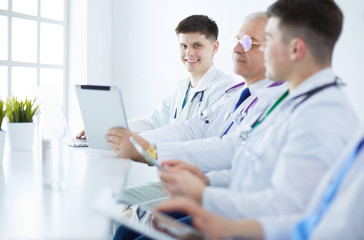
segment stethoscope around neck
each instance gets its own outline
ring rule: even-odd
[[[299,106],[313,96],[322,91],[328,88],[333,87],[338,87],[345,86],[345,85],[339,77],[335,76],[334,81],[317,87],[308,91],[293,97],[286,102],[284,103],[283,108],[287,107],[292,103],[296,101],[295,105],[292,107],[291,112],[291,113],[295,111]]]
[[[344,85],[346,84],[341,81],[341,79],[336,76],[335,77],[334,81],[317,87],[296,96],[290,99],[286,102],[284,103],[283,108],[287,107],[292,103],[296,101],[297,101],[293,107],[292,106],[291,113],[292,113],[303,103],[305,102],[313,96],[322,91],[328,88],[333,87],[339,87]],[[249,133],[258,125],[264,120],[266,116],[267,116],[266,111],[263,111],[253,124],[249,127],[240,133],[240,137],[243,141],[245,143]]]
[[[204,89],[203,91],[197,92],[195,93],[191,101],[192,103],[196,97],[200,92],[199,107],[200,107],[202,101],[204,96]],[[177,107],[175,108],[174,119],[176,119],[177,115]],[[182,110],[184,107],[185,106],[182,106]],[[186,98],[188,96],[185,96],[185,100]]]

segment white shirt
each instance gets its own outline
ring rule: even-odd
[[[203,206],[209,210],[226,217],[234,218],[268,216],[302,212],[306,206],[315,186],[329,166],[333,163],[340,151],[349,141],[357,126],[357,118],[347,98],[341,89],[337,87],[327,88],[311,97],[295,108],[296,104],[303,98],[293,100],[294,97],[320,86],[334,82],[335,76],[331,69],[325,69],[315,74],[304,81],[291,93],[278,106],[258,127],[251,132],[247,139],[237,151],[233,159],[229,182],[224,183],[227,188],[207,187],[203,193]]]
[[[264,79],[248,86],[251,92],[251,96],[247,98],[233,114],[233,110],[242,90],[236,91],[233,97],[225,97],[203,112],[200,116],[183,123],[174,124],[154,131],[142,134],[142,137],[153,143],[157,143],[158,160],[162,161],[174,158],[179,158],[187,162],[197,165],[201,170],[205,172],[217,169],[231,168],[231,161],[225,159],[232,158],[235,151],[240,145],[242,140],[238,137],[240,130],[239,125],[250,125],[261,113],[266,107],[287,89],[287,84],[273,87],[269,87],[274,82]],[[250,106],[249,111],[240,123],[234,123],[230,130],[222,139],[218,136],[219,132],[225,132],[226,128],[230,125],[232,120],[245,111]],[[231,119],[229,115],[234,115]]]
[[[346,239],[355,240],[364,239],[364,206],[363,202],[364,198],[364,176],[363,172],[364,168],[364,151],[363,148],[356,158],[350,169],[343,180],[337,191],[336,195],[327,211],[316,226],[313,231],[310,239],[314,240],[325,239],[336,240]],[[364,124],[359,136],[343,151],[340,157],[325,175],[319,183],[304,214],[289,215],[285,215],[277,217],[273,217],[261,218],[260,221],[264,230],[265,238],[271,240],[275,239],[278,240],[291,239],[296,224],[302,220],[306,216],[311,214],[314,210],[319,208],[321,202],[325,195],[328,186],[330,182],[338,172],[342,164],[364,135]]]
[[[183,121],[191,118],[208,107],[212,103],[223,95],[226,88],[237,83],[232,77],[224,73],[216,67],[213,64],[200,80],[198,85],[188,94],[188,98],[183,109],[182,108],[182,104],[186,95],[187,89],[190,83],[190,79],[184,79],[179,81],[172,94],[165,98],[159,106],[153,110],[152,114],[146,117],[139,119],[131,120],[128,122],[130,130],[138,132],[143,132],[161,127],[177,121]]]

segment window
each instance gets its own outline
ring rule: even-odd
[[[32,96],[32,90],[37,86],[51,86],[55,88],[60,102],[65,107],[67,83],[66,79],[67,73],[66,63],[67,57],[67,10],[67,0],[0,0],[0,95],[1,99],[11,96],[16,96],[20,98],[24,98],[28,96]]]

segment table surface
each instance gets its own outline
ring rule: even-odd
[[[0,239],[7,238],[11,239],[28,238],[37,239],[41,238],[64,239],[106,239],[111,238],[111,227],[109,219],[95,211],[94,201],[101,190],[110,189],[115,192],[121,189],[125,181],[124,177],[129,167],[130,162],[119,158],[111,151],[104,151],[86,148],[75,148],[62,144],[57,144],[59,151],[52,150],[52,155],[45,157],[40,141],[35,141],[34,151],[11,151],[6,143],[2,165],[0,165]],[[53,158],[54,162],[55,151],[59,157],[57,161],[61,163],[61,170],[65,185],[63,189],[54,189],[44,186],[45,172],[47,171],[43,162]]]

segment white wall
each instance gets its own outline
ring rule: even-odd
[[[68,82],[69,80],[68,89],[68,111],[67,115],[70,128],[73,135],[78,131],[83,130],[83,125],[80,112],[75,94],[74,84],[79,83],[83,84],[86,83],[87,75],[87,0],[80,0],[76,1],[69,1],[69,37],[68,44],[69,48],[68,61]]]
[[[75,93],[74,84],[110,85],[112,81],[112,0],[78,0],[76,1],[70,1],[70,11],[69,16],[70,20],[69,49],[69,85],[68,90],[69,94],[68,109],[68,117],[72,134],[74,135],[83,129],[83,125]]]
[[[341,0],[337,2],[344,13],[344,25],[342,34],[337,44],[334,52],[333,67],[336,73],[348,85],[344,88],[349,98],[353,105],[353,106],[362,122],[364,122],[364,76],[363,72],[364,68],[364,26],[364,1],[360,0]]]
[[[111,11],[112,7],[112,0],[88,0],[87,11],[87,84],[104,85],[111,85],[112,76],[112,44],[112,15]]]

